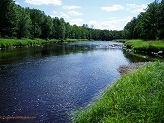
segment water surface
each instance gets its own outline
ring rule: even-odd
[[[15,49],[1,50],[0,53],[0,116],[35,116],[35,119],[22,119],[4,120],[0,119],[0,123],[59,123],[64,123],[69,122],[68,113],[82,106],[87,105],[89,101],[98,94],[121,75],[117,72],[117,68],[121,65],[128,64],[131,62],[135,62],[148,61],[144,59],[132,57],[125,52],[119,47],[120,43],[110,42],[94,41],[96,42],[79,42],[75,43],[55,44],[52,43],[39,46],[39,45],[31,47],[26,47]],[[116,48],[113,44],[119,44]]]

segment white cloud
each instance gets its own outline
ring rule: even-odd
[[[52,12],[55,14],[57,14],[57,12],[55,11]]]
[[[83,15],[83,13],[80,13],[76,11],[69,11],[68,13],[69,15],[78,16]]]
[[[71,17],[69,16],[79,16],[84,14],[82,13],[80,13],[76,11],[69,11],[65,13],[63,12],[59,12],[53,11],[53,14],[51,16],[52,18],[57,17],[67,19]]]
[[[19,2],[15,2],[15,4],[19,5]]]
[[[60,0],[25,0],[25,4],[26,3],[37,5],[50,5],[50,4],[59,6],[62,5],[62,1]]]
[[[66,14],[62,13],[64,14],[60,15],[60,18],[65,18],[63,19],[67,18],[70,18],[70,16]]]
[[[71,10],[76,9],[82,8],[79,6],[63,6],[63,9]]]
[[[142,12],[145,12],[146,7],[147,9],[147,4],[138,5],[136,4],[128,4],[126,5],[131,8],[127,9],[132,11],[130,12],[136,13],[134,14],[138,14]],[[131,10],[132,8],[133,10]]]
[[[128,22],[133,18],[131,17],[124,17],[126,18],[112,19],[114,20],[100,21],[89,21],[90,26],[91,25],[95,25],[93,26],[98,29],[102,29],[117,30],[123,30],[124,27],[127,23]]]
[[[118,17],[110,17],[109,20],[113,20],[118,19]]]
[[[49,15],[53,18],[57,17],[57,13],[59,13],[55,11],[54,10],[52,15]]]
[[[110,12],[112,11],[116,11],[124,9],[124,7],[120,5],[114,5],[110,7],[101,7],[102,10]]]
[[[51,15],[52,18],[59,17],[59,18],[63,18],[66,19],[71,17],[67,14],[62,12],[57,13],[56,11],[53,11],[53,15]]]
[[[138,7],[138,5],[136,4],[125,4],[128,6],[134,8]]]
[[[71,19],[73,20],[69,20],[69,23],[72,25],[76,24],[78,26],[82,26],[82,25],[84,21],[83,19]]]
[[[121,18],[115,21],[122,22],[128,22],[132,20],[132,17],[128,17],[130,16],[123,18]]]
[[[131,12],[138,14],[142,12],[145,12],[145,10],[147,7],[147,5],[145,4],[141,4],[143,5],[137,6],[139,7]]]

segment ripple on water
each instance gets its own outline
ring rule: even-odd
[[[1,95],[0,96],[0,115],[31,116],[36,116],[36,119],[33,119],[34,122],[53,123],[64,123],[68,121],[68,112],[85,105],[96,95],[102,90],[106,87],[114,80],[120,76],[116,69],[121,65],[130,63],[124,55],[121,49],[110,49],[109,42],[79,42],[77,43],[65,44],[56,46],[55,44],[48,44],[42,48],[38,48],[36,47],[23,49],[17,49],[23,51],[25,55],[20,57],[18,52],[13,52],[18,54],[11,54],[14,56],[10,60],[15,58],[17,60],[5,62],[1,62],[4,64],[0,64],[0,77],[1,81],[0,90]],[[7,61],[7,55],[6,58]]]

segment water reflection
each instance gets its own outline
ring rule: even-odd
[[[56,44],[54,43],[42,45],[38,45],[31,47],[25,47],[21,48],[13,49],[4,50],[0,51],[0,63],[3,64],[18,62],[18,61],[25,60],[31,58],[47,57],[54,56],[64,55],[68,54],[83,53],[87,53],[88,51],[101,50],[112,50],[112,49],[108,44],[106,41],[105,46],[102,42],[96,43],[95,42],[90,44],[91,43],[87,43],[79,42],[81,43],[77,43],[61,44]],[[114,48],[113,49],[114,51]]]
[[[128,64],[132,61],[133,62],[137,60],[129,60],[131,59],[135,59],[128,55],[119,48],[112,47],[114,42],[100,42],[83,42],[63,44],[46,44],[41,46],[25,47],[17,49],[13,49],[5,50],[0,51],[0,116],[36,116],[36,119],[24,120],[10,120],[8,121],[0,119],[0,123],[6,122],[9,123],[40,123],[38,122],[47,123],[64,123],[68,122],[68,112],[72,111],[78,107],[86,105],[91,99],[112,82],[120,76],[116,69],[123,64]]]
[[[133,63],[136,62],[146,62],[150,61],[150,59],[142,57],[138,57],[134,55],[127,52],[125,51],[127,50],[123,50],[123,53],[126,58],[131,62]]]
[[[135,63],[136,62],[142,62],[157,61],[164,61],[164,59],[157,56],[153,56],[145,54],[139,54],[135,53],[135,54],[132,52],[126,52],[126,50],[123,50],[123,53],[125,57],[129,60],[129,62]]]

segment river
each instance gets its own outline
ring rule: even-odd
[[[78,108],[86,105],[96,96],[109,85],[115,80],[120,77],[120,75],[117,70],[119,66],[124,64],[126,65],[132,62],[138,62],[147,61],[147,60],[135,57],[130,55],[121,49],[119,46],[121,43],[112,42],[94,41],[88,42],[65,43],[57,44],[53,43],[41,45],[37,45],[30,47],[25,47],[13,49],[1,50],[0,53],[0,117],[5,116],[0,119],[0,123],[60,123],[67,123],[69,120],[68,114]],[[5,119],[10,116],[14,119]],[[116,44],[114,48],[112,44]],[[17,118],[16,116],[22,116]]]

